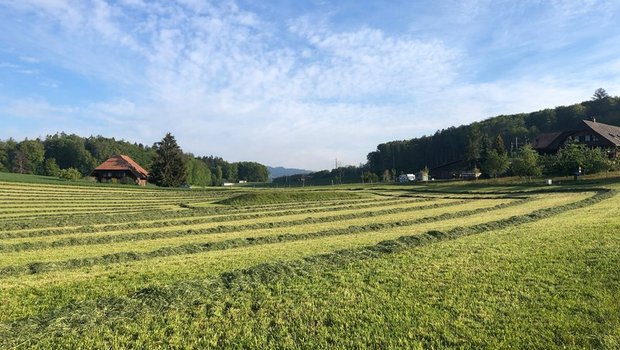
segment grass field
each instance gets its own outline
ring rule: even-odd
[[[608,179],[544,186],[515,184],[434,184],[426,186],[342,186],[291,190],[250,188],[194,190],[173,190],[58,182],[43,178],[0,174],[0,349],[175,349],[234,348],[287,349],[520,348],[527,349],[620,348],[620,196],[620,184]]]

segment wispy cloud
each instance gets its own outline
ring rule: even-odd
[[[16,64],[5,62],[0,62],[0,68],[16,69],[21,68],[21,66]]]
[[[31,75],[35,75],[39,74],[39,72],[38,70],[30,69],[16,69],[15,71],[18,73],[22,74]]]
[[[40,60],[36,58],[28,56],[20,56],[19,59],[24,62],[30,63],[31,64],[35,64],[40,62]]]
[[[59,87],[60,87],[60,83],[58,81],[51,79],[43,79],[39,84],[44,87],[56,89]]]

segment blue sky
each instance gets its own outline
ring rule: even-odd
[[[527,112],[587,100],[599,86],[616,96],[620,90],[620,1],[559,0],[535,1],[362,1],[276,0],[270,1],[126,0],[110,1],[30,0],[0,0],[0,138],[36,138],[62,131],[86,136],[98,134],[148,144],[159,141],[168,130],[173,133],[184,150],[199,155],[219,155],[230,161],[251,160],[274,166],[298,167],[317,170],[333,166],[335,157],[343,164],[359,164],[381,142],[415,137],[500,114]]]

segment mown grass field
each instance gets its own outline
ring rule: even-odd
[[[256,189],[252,188],[181,190],[76,184],[13,175],[0,177],[0,349],[173,349],[235,348],[286,349],[521,348],[525,349],[580,348],[620,349],[620,185],[613,181],[570,183],[547,187],[528,185],[435,184],[427,186],[345,186],[297,189]]]

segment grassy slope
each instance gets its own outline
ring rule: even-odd
[[[288,191],[283,190],[279,191],[264,191],[241,194],[240,195],[218,201],[217,204],[244,206],[249,205],[257,205],[272,204],[287,203],[306,202],[330,200],[343,199],[356,199],[360,197],[355,193],[342,191],[305,191],[301,190],[293,191]]]
[[[475,348],[614,348],[620,347],[620,306],[616,297],[620,292],[620,238],[616,233],[620,227],[620,202],[616,196],[596,204],[518,226],[490,230],[473,235],[393,252],[379,248],[377,255],[354,249],[345,259],[311,256],[345,247],[342,243],[349,239],[355,248],[365,240],[358,235],[229,250],[203,255],[215,274],[194,266],[197,257],[181,256],[117,266],[80,270],[81,277],[59,272],[54,282],[44,283],[46,275],[35,276],[40,282],[31,284],[26,277],[0,294],[4,312],[15,312],[15,317],[5,314],[1,319],[14,321],[0,323],[0,335],[6,336],[6,344],[42,348],[88,347],[92,348],[163,347],[298,348],[425,348],[436,347]],[[460,221],[465,225],[508,217],[500,211],[494,214],[424,225],[429,228],[449,229]],[[395,238],[407,231],[397,227],[389,237]],[[88,275],[98,270],[101,277],[89,280]],[[272,262],[276,256],[289,257],[281,262]],[[116,285],[126,287],[116,290],[107,288]],[[365,244],[377,244],[375,238]]]

